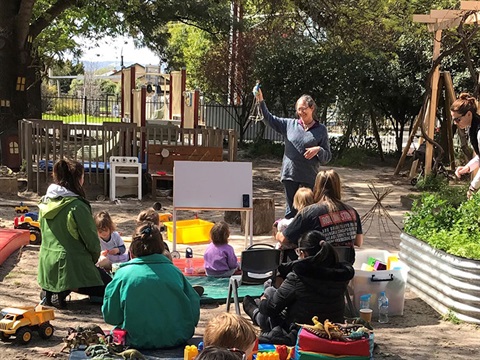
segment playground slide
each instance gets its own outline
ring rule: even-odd
[[[16,250],[23,246],[28,245],[30,241],[30,230],[8,229],[0,229],[0,265]]]
[[[103,161],[103,144],[99,144],[98,146],[96,145],[91,146],[87,145],[80,148],[77,152],[77,156],[78,160],[84,159],[84,161]],[[116,132],[118,133],[105,143],[106,151],[106,155],[107,159],[112,155],[114,150],[118,147],[120,140],[120,132]]]

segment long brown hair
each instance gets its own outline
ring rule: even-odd
[[[80,182],[84,173],[84,169],[81,163],[68,159],[60,159],[54,164],[53,171],[53,177],[54,183],[63,187],[67,189],[84,198],[86,197],[83,187]]]
[[[314,196],[315,202],[324,202],[328,205],[329,211],[335,211],[341,203],[341,183],[340,178],[337,172],[334,169],[330,170],[321,171],[317,174],[314,187]]]

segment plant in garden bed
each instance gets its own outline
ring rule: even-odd
[[[424,241],[434,248],[441,250],[452,255],[471,259],[480,260],[480,193],[475,194],[470,200],[466,200],[466,186],[444,186],[439,192],[433,193],[423,193],[421,199],[414,202],[411,212],[407,213],[404,225],[404,231],[409,234],[419,239]]]

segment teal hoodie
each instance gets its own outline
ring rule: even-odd
[[[171,347],[185,344],[194,334],[200,315],[200,298],[180,270],[171,263],[163,254],[153,254],[133,259],[120,265],[111,282],[107,285],[102,309],[104,320],[110,324],[127,331],[127,344],[135,348],[146,349]]]
[[[103,285],[99,272],[95,265],[100,255],[100,243],[89,203],[86,200],[58,185],[52,184],[48,189],[46,194],[39,203],[39,219],[42,236],[42,243],[40,248],[38,272],[38,282],[42,289],[54,292],[76,289],[84,287],[98,286]]]

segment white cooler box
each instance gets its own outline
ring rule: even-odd
[[[381,291],[385,291],[386,295],[389,300],[389,315],[403,315],[405,289],[409,267],[400,261],[395,266],[401,268],[394,270],[364,271],[360,269],[363,263],[367,263],[369,256],[377,259],[387,264],[388,257],[394,255],[385,250],[371,249],[358,249],[356,252],[356,259],[354,265],[355,275],[351,282],[354,293],[354,302],[357,309],[359,309],[360,301],[360,296],[367,294],[371,294],[370,303],[370,307],[373,311],[374,318],[378,317],[378,296]]]

